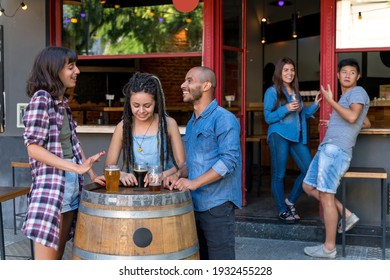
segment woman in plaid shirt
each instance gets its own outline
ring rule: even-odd
[[[76,134],[76,125],[73,120],[68,101],[64,94],[67,88],[73,88],[76,84],[77,76],[80,72],[76,65],[77,54],[70,49],[59,47],[47,47],[41,51],[35,59],[26,87],[27,94],[31,99],[27,107],[23,120],[25,126],[24,141],[27,148],[32,177],[32,184],[28,199],[28,210],[22,229],[25,235],[34,241],[35,259],[62,259],[66,242],[73,236],[77,209],[79,202],[79,196],[83,183],[83,174],[88,172],[91,180],[99,183],[96,175],[92,168],[94,162],[98,161],[105,152],[104,151],[86,159]]]

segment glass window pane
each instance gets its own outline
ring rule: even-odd
[[[336,29],[336,48],[360,48],[383,47],[388,47],[390,44],[390,29],[385,27],[390,25],[390,19],[389,15],[390,11],[390,1],[356,0],[337,0]]]
[[[224,1],[223,6],[223,45],[227,46],[231,46],[241,48],[242,46],[242,1]]]
[[[231,107],[240,107],[242,98],[241,87],[241,80],[242,82],[241,71],[242,66],[241,63],[241,53],[237,52],[229,51],[225,50],[223,54],[223,61],[224,65],[223,70],[223,89],[224,103],[227,107],[229,104],[229,100],[231,100]]]
[[[62,35],[63,45],[77,51],[81,55],[126,55],[130,54],[186,52],[200,52],[202,48],[203,18],[203,3],[200,2],[195,10],[189,13],[183,13],[176,10],[171,1],[166,0],[154,1],[143,1],[151,3],[164,3],[160,5],[139,6],[131,7],[125,5],[131,5],[132,1],[119,1],[123,5],[116,8],[110,4],[113,1],[89,0],[82,0],[82,5],[63,5],[63,30]]]

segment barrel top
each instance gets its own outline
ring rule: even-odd
[[[151,192],[147,189],[138,190],[133,187],[125,187],[122,185],[119,186],[119,193],[107,193],[105,187],[94,182],[83,187],[81,195],[81,201],[84,201],[96,204],[122,206],[130,206],[141,207],[177,204],[187,202],[192,202],[191,195],[188,190],[182,191],[163,189],[159,192]]]

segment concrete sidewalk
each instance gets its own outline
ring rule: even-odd
[[[303,248],[306,246],[311,246],[319,243],[313,242],[309,242],[258,238],[240,237],[236,237],[236,259],[239,260],[316,260],[316,258],[312,258],[303,254]],[[9,229],[5,229],[6,251],[6,255],[21,256],[27,256],[25,257],[7,257],[7,259],[20,260],[28,258],[30,255],[30,243],[28,239],[23,236],[21,232],[16,235],[13,234],[13,230]],[[352,246],[346,246],[346,257],[341,257],[342,249],[340,244],[336,247],[338,252],[336,260],[380,260],[382,255],[381,249],[376,247]],[[72,243],[68,242],[63,260],[70,260],[72,255]],[[386,249],[386,260],[390,260],[390,249]]]

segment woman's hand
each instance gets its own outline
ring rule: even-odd
[[[91,182],[93,182],[101,185],[103,186],[107,185],[105,183],[105,179],[104,175],[99,176],[92,170],[90,170],[89,174]]]
[[[287,106],[288,110],[291,112],[299,110],[300,106],[301,106],[300,103],[301,102],[295,101],[288,103]]]
[[[321,91],[318,91],[315,97],[315,101],[313,102],[317,103],[315,104],[319,106],[320,101],[322,100]]]
[[[136,178],[132,173],[128,173],[120,171],[120,180],[124,186],[128,187],[138,185],[138,183]]]
[[[83,174],[89,171],[92,167],[95,162],[99,162],[101,156],[105,155],[105,151],[102,151],[90,157],[84,162],[80,165],[77,165],[77,173],[79,174]]]
[[[93,178],[91,176],[91,181],[95,183],[97,183],[103,186],[106,186],[105,180],[105,176],[103,175],[99,175],[101,176],[97,176]]]

